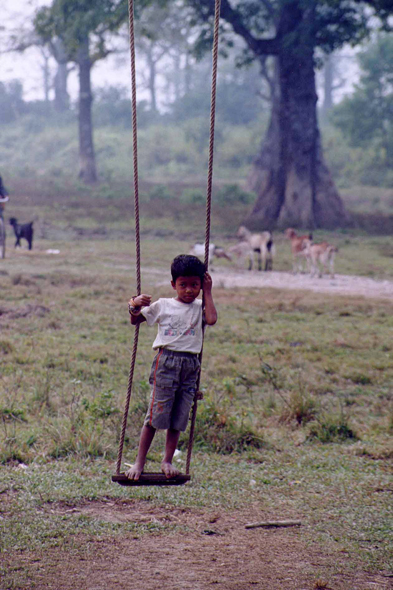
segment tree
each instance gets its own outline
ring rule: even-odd
[[[94,108],[93,106],[95,126],[104,126],[108,125],[128,128],[132,126],[131,107],[131,101],[129,97],[129,89],[124,86],[111,86],[97,89],[94,93]],[[138,109],[138,125],[141,123],[139,114],[140,109]]]
[[[61,38],[57,37],[49,42],[49,46],[52,57],[55,59],[57,66],[57,70],[54,79],[54,107],[57,112],[62,113],[69,109],[70,101],[68,90],[68,77],[73,68],[68,65],[69,61],[66,49]]]
[[[345,85],[346,79],[343,75],[340,67],[340,63],[343,58],[347,59],[347,56],[343,56],[338,54],[329,53],[328,55],[324,56],[322,73],[323,101],[320,110],[322,118],[326,120],[334,105],[334,95],[335,91],[341,88]],[[352,58],[348,55],[348,59]]]
[[[3,43],[6,48],[2,50],[2,53],[23,53],[36,46],[41,56],[43,62],[39,64],[43,77],[43,84],[44,98],[48,109],[49,101],[49,94],[52,87],[50,60],[51,56],[46,46],[43,42],[37,35],[34,29],[31,25],[31,21],[27,17],[15,26],[2,28],[6,34],[2,35],[4,39]]]
[[[257,194],[256,203],[247,221],[250,226],[267,227],[274,225],[293,225],[309,227],[333,227],[345,224],[349,220],[323,157],[316,110],[317,98],[315,79],[315,51],[317,47],[328,53],[349,41],[354,42],[360,40],[366,31],[366,22],[361,7],[348,0],[250,0],[238,3],[222,0],[221,13],[227,24],[224,28],[224,37],[228,30],[228,26],[245,40],[248,50],[245,59],[263,60],[268,55],[276,56],[278,85],[278,97],[273,105],[270,124],[259,156],[255,161],[249,181],[251,187]],[[202,22],[210,20],[214,7],[214,0],[188,0]]]
[[[182,27],[179,24],[179,8],[175,5],[169,3],[166,5],[159,6],[153,5],[145,8],[140,15],[138,22],[136,42],[136,47],[139,55],[143,55],[147,67],[141,71],[145,86],[149,92],[151,110],[156,114],[158,110],[157,103],[157,82],[158,66],[165,58],[169,58],[176,49],[184,48],[184,43]],[[185,16],[184,10],[180,13],[183,25]]]
[[[0,125],[12,123],[27,111],[26,104],[23,99],[23,86],[20,80],[14,80],[7,83],[0,82],[0,102],[1,106],[0,113]]]
[[[59,38],[65,53],[64,58],[65,63],[71,61],[76,63],[79,70],[79,110],[78,114],[79,134],[79,177],[87,183],[95,183],[97,179],[93,138],[92,117],[92,103],[91,72],[92,68],[97,61],[106,57],[112,50],[109,46],[110,34],[117,30],[127,17],[127,4],[124,0],[54,0],[52,5],[38,10],[34,23],[37,32],[45,42],[54,44]]]
[[[386,170],[393,167],[393,36],[384,34],[380,36],[364,51],[358,57],[362,74],[353,94],[342,101],[334,110],[333,122],[341,128],[354,147],[374,148],[375,159],[372,166],[378,170],[378,175],[381,176],[381,170]]]
[[[255,121],[262,111],[268,112],[271,102],[270,89],[259,74],[257,64],[250,64],[250,67],[241,69],[237,68],[233,58],[233,51],[224,64],[220,64],[219,81],[217,88],[217,102],[216,106],[217,118],[221,123],[228,123],[234,125],[246,125]],[[205,117],[208,122],[210,109],[210,93],[205,90],[209,87],[211,72],[211,57],[206,55],[206,58],[193,65],[191,79],[185,92],[167,106],[172,120],[176,121],[199,117]]]

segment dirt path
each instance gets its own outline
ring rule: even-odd
[[[267,518],[257,505],[238,512],[205,512],[201,510],[153,506],[148,502],[133,500],[106,501],[83,502],[76,506],[50,505],[49,512],[75,517],[82,516],[121,524],[133,522],[146,525],[173,525],[174,529],[169,534],[151,533],[139,537],[128,531],[112,539],[92,539],[74,538],[70,546],[55,548],[38,555],[25,552],[20,560],[27,570],[34,589],[74,590],[161,590],[165,588],[179,590],[289,590],[388,590],[390,580],[381,576],[372,575],[345,567],[345,557],[336,552],[332,553],[316,544],[305,546],[299,528],[285,529],[245,529],[245,523]],[[313,525],[304,523],[305,527]]]
[[[268,272],[268,273],[223,271],[219,269],[212,271],[215,286],[220,286],[224,288],[237,287],[262,288],[265,287],[295,290],[308,290],[321,293],[328,293],[333,295],[364,296],[362,297],[393,300],[393,281],[383,280],[377,280],[366,277],[343,275],[336,275],[334,280],[327,276],[320,278],[312,278],[308,275],[299,274],[295,275],[283,272]]]
[[[379,280],[366,277],[347,275],[336,275],[334,279],[327,276],[320,278],[304,274],[295,274],[284,272],[260,272],[238,271],[230,269],[223,270],[213,266],[211,272],[215,286],[227,289],[235,287],[258,288],[272,288],[294,290],[306,290],[334,295],[360,296],[368,298],[383,299],[393,301],[393,281],[385,280]],[[142,269],[144,274],[163,275],[164,271],[146,267]],[[158,285],[167,285],[167,281],[158,281]]]

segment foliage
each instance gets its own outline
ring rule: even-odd
[[[6,180],[11,177],[24,177],[41,183],[41,190],[48,191],[54,182],[61,186],[72,177],[77,164],[78,152],[75,115],[70,112],[50,117],[28,114],[21,116],[14,124],[2,126],[2,142],[0,146],[0,157],[7,174]],[[191,119],[178,125],[176,130],[163,123],[141,127],[139,131],[139,165],[141,179],[151,180],[159,184],[167,184],[173,181],[192,184],[175,193],[179,196],[184,192],[184,201],[204,201],[205,189],[203,179],[206,168],[207,137],[202,124],[208,122],[198,119]],[[389,170],[383,169],[379,175],[368,167],[374,152],[372,147],[358,148],[350,147],[339,129],[325,124],[323,130],[325,155],[349,209],[363,216],[359,221],[360,226],[373,232],[381,225],[381,215],[386,216],[392,213],[392,196],[388,190],[370,188],[371,183],[377,186],[389,186]],[[266,127],[266,120],[262,119],[250,126],[226,125],[217,134],[214,177],[219,185],[215,188],[214,199],[228,199],[235,202],[251,203],[255,197],[245,189],[248,171],[259,143],[260,135]],[[99,195],[113,197],[124,195],[124,183],[128,185],[130,176],[131,138],[129,130],[116,125],[97,128],[95,137],[101,184]],[[116,117],[117,103],[112,111],[110,106],[107,114],[103,104],[102,119]],[[387,216],[383,233],[390,232],[391,222]],[[151,111],[144,111],[149,119]],[[225,179],[225,187],[219,184]]]
[[[238,413],[230,402],[230,398],[224,398],[216,396],[206,396],[200,405],[196,421],[196,428],[195,445],[202,449],[225,454],[229,454],[233,452],[243,452],[249,449],[261,449],[264,445],[263,435],[253,425],[245,411]]]
[[[2,132],[3,140],[0,146],[0,157],[9,174],[15,172],[19,176],[23,174],[36,177],[48,174],[54,178],[71,177],[77,165],[78,149],[75,118],[72,112],[50,118],[28,115],[19,118],[15,125],[7,125]],[[208,119],[191,119],[175,126],[163,122],[143,125],[139,129],[138,142],[139,164],[142,178],[157,178],[162,185],[164,179],[175,178],[182,180],[204,176],[207,166],[208,132]],[[243,181],[247,173],[247,168],[259,143],[259,129],[265,129],[265,121],[259,121],[250,127],[232,126],[218,127],[216,137],[215,175],[232,178],[234,169],[239,180]],[[101,180],[126,182],[130,176],[131,133],[121,125],[97,127],[95,135],[96,152]],[[120,118],[122,111],[127,120],[121,101],[116,103],[113,109],[105,102],[97,101],[97,113],[101,123],[108,119]],[[150,111],[140,111],[147,121],[152,119]]]
[[[340,441],[351,440],[356,441],[358,438],[349,424],[347,416],[341,412],[338,416],[334,415],[328,415],[323,417],[312,425],[310,432],[310,437],[319,439],[323,443],[339,442]]]
[[[77,61],[79,48],[86,38],[90,38],[92,45],[90,50],[93,61],[106,56],[107,54],[105,34],[118,28],[126,18],[127,12],[127,6],[124,0],[101,0],[98,4],[93,0],[75,0],[71,3],[67,0],[54,0],[51,6],[43,6],[37,11],[34,23],[38,35],[42,38],[44,42],[48,42],[57,37],[61,38],[68,53],[69,60]]]
[[[79,138],[79,176],[85,183],[95,183],[97,179],[93,135],[91,108],[92,103],[91,82],[91,69],[95,62],[106,57],[111,51],[108,45],[108,37],[122,25],[127,13],[126,3],[122,0],[102,0],[98,3],[93,0],[76,0],[72,2],[65,0],[54,0],[51,5],[42,7],[37,11],[34,21],[35,30],[45,44],[53,45],[56,41],[60,39],[64,54],[63,63],[72,61],[79,65],[79,100],[78,104]]]
[[[181,196],[181,200],[182,200],[187,203],[193,204],[197,204],[197,203],[201,204],[205,203],[206,199],[206,195],[203,192],[203,191],[197,188],[188,188],[184,189]]]
[[[269,81],[271,96],[275,97],[276,108],[272,109],[272,118],[260,158],[256,158],[251,182],[257,196],[252,219],[246,220],[262,230],[263,225],[275,226],[280,218],[291,224],[305,223],[314,227],[339,226],[349,221],[337,192],[330,182],[325,182],[325,173],[318,173],[318,167],[324,167],[323,158],[319,149],[318,123],[316,118],[315,81],[315,48],[322,48],[325,53],[331,51],[347,42],[357,43],[367,33],[364,7],[349,2],[278,0],[273,2],[222,3],[221,17],[243,41],[242,62],[258,61],[265,76]],[[200,40],[202,46],[210,36],[209,30],[215,5],[213,0],[188,1],[204,25]],[[309,185],[308,195],[314,195],[318,203],[317,208],[301,190],[303,197],[297,201],[295,209],[289,202],[294,186],[289,180],[295,174],[296,183]],[[266,72],[266,56],[276,56],[276,67],[273,75]],[[304,159],[309,160],[306,166],[309,171],[305,180],[299,171],[305,166]],[[230,28],[222,27],[229,38],[233,34]],[[330,206],[330,199],[336,203],[337,210]],[[307,222],[303,212],[307,209],[309,218]],[[277,177],[277,168],[284,172]],[[309,143],[311,137],[316,138]]]
[[[374,11],[377,16],[381,19],[381,29],[387,31],[392,31],[391,23],[388,18],[393,14],[393,9],[392,4],[390,0],[368,0],[368,3]]]
[[[391,183],[393,179],[389,172],[393,165],[393,78],[391,68],[393,57],[393,38],[385,35],[377,38],[359,57],[362,74],[353,94],[342,101],[334,110],[333,121],[343,132],[348,138],[351,145],[365,150],[368,155],[368,163],[364,162],[363,172],[364,176],[370,178],[373,184]]]
[[[238,203],[249,204],[253,202],[254,198],[253,194],[245,191],[236,184],[230,184],[220,189],[217,193],[216,198],[217,202],[223,205],[228,204]]]
[[[232,59],[227,63],[220,63],[219,70],[219,81],[217,86],[216,109],[216,115],[217,121],[233,125],[246,125],[255,121],[266,108],[260,96],[263,82],[256,64],[242,69],[237,68],[234,62],[232,52]],[[169,105],[170,122],[176,122],[199,118],[197,117],[209,119],[211,95],[206,90],[210,83],[210,71],[211,67],[210,60],[205,60],[192,68],[190,87],[187,92]]]
[[[288,51],[292,44],[296,52],[301,52],[304,45],[310,45],[321,48],[326,52],[333,51],[347,42],[358,43],[367,33],[367,18],[362,4],[357,5],[351,2],[334,2],[326,0],[316,3],[312,0],[308,0],[301,2],[294,0],[274,0],[268,3],[254,2],[239,3],[234,7],[227,3],[221,9],[222,18],[232,25],[234,31],[246,40],[247,48],[243,48],[243,61],[248,63],[259,58],[260,54],[278,54],[278,46],[276,42],[283,43],[283,49]],[[214,11],[214,0],[187,0],[187,4],[193,7],[198,18],[203,23],[209,22]],[[211,36],[209,25],[203,26],[198,43],[199,50],[207,49]],[[279,36],[273,37],[280,24],[280,20],[285,13],[291,17],[290,25],[282,23],[283,29]],[[230,38],[227,30],[223,34],[224,40]],[[263,37],[269,35],[269,40]]]
[[[120,126],[124,128],[131,128],[132,119],[131,114],[131,102],[128,96],[128,92],[125,87],[117,86],[111,86],[103,88],[98,88],[94,93],[93,114],[96,127],[105,126]]]
[[[18,79],[7,83],[0,82],[0,102],[1,106],[0,113],[0,124],[9,124],[13,122],[24,113],[26,112],[26,105],[23,99],[23,88],[22,84]]]
[[[332,114],[332,118],[335,124],[324,124],[322,128],[324,152],[332,173],[337,184],[340,189],[347,189],[354,186],[359,186],[391,187],[393,179],[392,171],[385,157],[381,158],[381,149],[371,138],[370,141],[358,146],[351,145],[349,134],[345,130],[340,128],[336,123],[336,109],[339,110],[341,105],[337,105]]]
[[[21,80],[16,79],[9,82],[0,82],[0,102],[1,106],[0,113],[0,125],[11,125],[18,121],[29,116],[40,119],[39,128],[43,128],[46,123],[50,124],[52,112],[52,104],[40,100],[30,101],[25,101],[23,95],[23,85]]]
[[[168,188],[164,185],[155,185],[151,190],[149,194],[150,199],[165,200],[172,198],[172,195]]]

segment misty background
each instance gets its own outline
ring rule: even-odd
[[[73,1],[53,2],[49,0],[3,0],[3,19],[0,34],[0,173],[11,193],[14,181],[50,181],[52,190],[72,181],[76,187],[95,186],[102,197],[124,194],[124,184],[130,181],[132,158],[129,45],[126,6],[121,7],[116,24],[103,25],[103,20],[90,35],[91,138],[86,140],[85,159],[81,158],[81,109],[90,107],[81,100],[79,48],[70,49],[69,39],[62,39],[42,9],[51,10],[57,4],[74,5]],[[177,181],[185,184],[178,196],[191,204],[204,200],[203,181],[207,163],[209,122],[211,62],[209,36],[186,2],[153,3],[137,9],[136,32],[139,151],[140,178],[154,184],[149,190],[156,198],[167,199],[172,195],[167,183]],[[389,191],[393,185],[393,33],[382,31],[376,19],[358,43],[337,43],[337,50],[315,49],[317,112],[324,156],[333,179],[349,210],[389,213],[393,210],[393,199]],[[217,97],[215,179],[220,185],[219,199],[239,202],[252,206],[259,192],[249,178],[268,128],[278,91],[274,55],[262,60],[251,59],[244,40],[222,21]]]

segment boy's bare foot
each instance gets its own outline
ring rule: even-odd
[[[137,463],[136,463],[130,467],[130,469],[125,472],[125,475],[128,479],[133,480],[139,480],[140,476],[143,471],[143,466],[141,466]]]
[[[171,463],[162,461],[161,465],[161,469],[167,478],[171,478],[176,477],[180,474],[180,471],[174,467]]]

